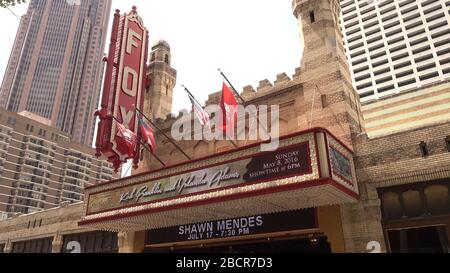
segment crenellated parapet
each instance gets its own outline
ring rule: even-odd
[[[242,88],[240,95],[248,102],[264,97],[274,95],[284,91],[292,87],[297,86],[301,84],[300,79],[300,68],[296,68],[294,74],[290,78],[286,72],[277,74],[273,83],[267,79],[261,80],[256,88],[251,85],[248,85]],[[177,114],[168,114],[164,119],[160,118],[155,120],[155,124],[162,129],[170,129],[174,122],[176,121],[184,115],[191,114],[193,120],[195,118],[191,109],[190,111],[183,109]],[[221,100],[221,91],[217,91],[208,95],[208,98],[205,103],[205,106],[214,105],[219,105]]]
[[[252,85],[248,85],[244,86],[240,94],[246,101],[250,101],[269,95],[275,94],[286,89],[287,88],[301,84],[300,83],[300,68],[296,68],[294,73],[291,78],[285,72],[277,74],[273,83],[270,80],[266,79],[261,80],[256,88]],[[220,92],[209,95],[210,99],[207,101],[207,105],[220,102]]]
[[[279,105],[281,109],[285,105],[294,100],[299,95],[294,95],[286,96],[285,93],[291,92],[297,92],[303,89],[302,86],[299,67],[291,77],[285,72],[277,74],[274,81],[272,82],[267,79],[261,80],[256,88],[251,85],[247,85],[240,90],[240,94],[248,104],[261,105],[273,105],[271,104]],[[173,125],[183,117],[190,116],[193,126],[193,123],[196,118],[192,110],[181,109],[177,114],[168,114],[163,118],[157,118],[153,121],[155,125],[165,133],[167,134],[171,133]],[[219,105],[221,100],[221,91],[217,91],[209,95],[204,105],[205,107],[213,105]],[[161,133],[155,130],[156,137],[164,144],[170,145]],[[181,146],[185,145],[189,147],[194,144],[185,141],[178,144]],[[293,109],[288,107],[287,111],[292,112]],[[278,100],[274,98],[278,96]]]

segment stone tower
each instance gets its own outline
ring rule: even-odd
[[[299,124],[303,122],[311,122],[310,108],[314,104],[313,120],[313,127],[325,127],[351,148],[355,148],[355,144],[358,140],[355,135],[365,133],[364,122],[361,111],[359,96],[352,86],[351,76],[345,56],[341,32],[339,26],[338,16],[340,12],[339,0],[293,0],[293,11],[299,22],[303,52],[301,67],[295,76],[302,83],[304,94],[304,102],[299,109],[306,109],[307,113]],[[382,250],[385,250],[384,240],[380,223],[381,214],[380,203],[376,192],[364,183],[358,183],[360,194],[360,202],[356,204],[348,204],[340,206],[343,231],[346,252],[365,252],[368,243],[372,241],[380,243]],[[317,103],[312,103],[314,99]]]
[[[348,145],[352,147],[351,135],[360,133],[364,131],[364,127],[358,93],[353,89],[350,73],[344,51],[341,32],[339,26],[338,16],[340,12],[339,0],[293,0],[293,12],[299,22],[301,43],[303,47],[303,55],[300,69],[295,76],[303,84],[304,98],[301,110],[306,112],[303,119],[299,121],[299,127],[324,127],[328,129]],[[311,112],[312,105],[314,110]]]
[[[173,90],[176,83],[177,71],[171,67],[171,57],[169,44],[165,40],[161,40],[152,47],[150,55],[150,62],[148,67],[147,78],[149,81],[149,85],[146,91],[144,112],[151,118],[156,119],[160,118],[165,119],[171,112],[172,108]]]

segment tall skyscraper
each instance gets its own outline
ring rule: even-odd
[[[341,0],[341,26],[344,37],[344,44],[352,76],[353,84],[360,96],[363,103],[399,93],[420,88],[450,79],[450,1],[446,0],[369,0],[365,1],[347,0]]]
[[[30,112],[48,120],[48,124],[56,127],[72,136],[73,141],[84,144],[91,145],[93,139],[95,120],[93,114],[97,106],[102,83],[103,65],[102,61],[112,0],[84,0],[80,1],[54,0],[31,0],[26,14],[22,17],[15,41],[1,88],[0,99],[0,105],[14,112]]]

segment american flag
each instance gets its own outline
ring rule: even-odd
[[[143,139],[145,144],[149,145],[152,154],[155,154],[156,150],[156,141],[155,141],[153,129],[143,120],[141,115],[138,113],[137,112],[139,127],[139,131],[142,138]]]
[[[192,104],[192,106],[196,116],[198,119],[201,125],[203,126],[205,125],[210,126],[210,119],[209,115],[204,109],[193,96],[190,92],[186,90],[189,98]]]

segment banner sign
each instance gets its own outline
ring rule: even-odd
[[[104,192],[90,194],[88,201],[88,209],[87,213],[91,214],[118,208],[171,198],[180,197],[184,195],[200,193],[226,187],[243,185],[249,183],[279,179],[287,177],[298,176],[306,174],[311,174],[313,171],[310,157],[309,142],[303,143],[281,149],[275,152],[264,153],[248,158],[243,158],[232,162],[206,168],[172,176],[157,179],[111,190]]]
[[[316,213],[315,209],[307,209],[303,210],[293,211],[271,214],[250,216],[230,219],[183,225],[155,230],[149,230],[147,233],[147,240],[146,245],[152,245],[193,241],[217,239],[264,234],[278,232],[311,229],[317,228],[316,219]]]
[[[332,179],[337,182],[354,192],[358,192],[357,184],[356,179],[356,171],[354,165],[352,152],[347,149],[333,137],[329,135],[327,137],[328,147],[329,161],[331,172]]]
[[[334,147],[330,147],[330,156],[331,164],[333,175],[338,176],[343,179],[347,181],[352,182],[353,179],[352,166],[350,159],[345,156],[336,149]]]
[[[125,160],[131,159],[129,155],[129,149],[125,143],[124,139],[118,136],[117,126],[117,122],[119,122],[137,135],[138,131],[138,122],[136,116],[136,108],[143,109],[144,90],[146,85],[146,68],[148,49],[148,32],[144,26],[141,18],[137,14],[136,9],[134,6],[133,9],[129,14],[120,15],[118,9],[114,15],[113,28],[111,38],[111,43],[108,58],[105,58],[107,65],[101,105],[101,109],[96,114],[100,119],[96,144],[97,152],[97,156],[103,155],[107,157],[109,162],[113,163],[117,170]],[[138,156],[139,147],[136,147],[135,160]]]

